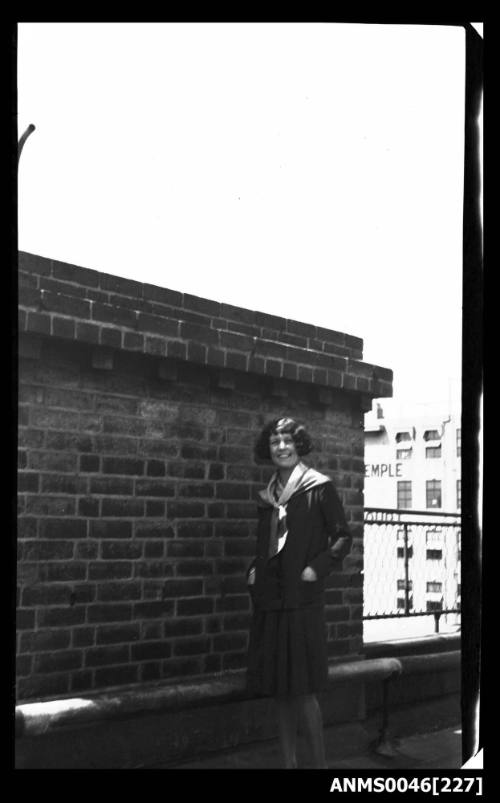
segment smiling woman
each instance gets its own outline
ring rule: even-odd
[[[300,459],[312,450],[312,441],[305,427],[291,418],[285,417],[268,422],[255,446],[256,458],[272,461],[277,468],[267,487],[260,492],[256,556],[248,571],[248,585],[254,606],[249,646],[248,671],[248,688],[255,694],[276,697],[280,742],[285,768],[296,768],[296,746],[298,722],[301,717],[316,768],[326,768],[322,718],[316,694],[326,687],[328,669],[324,609],[324,580],[334,568],[341,568],[342,560],[350,549],[351,539],[341,503],[330,478],[305,465]]]

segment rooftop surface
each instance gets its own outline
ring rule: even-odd
[[[408,709],[390,712],[387,740],[377,748],[381,722],[380,715],[373,716],[363,721],[326,727],[324,732],[328,768],[341,770],[358,769],[389,771],[410,769],[433,770],[457,769],[462,767],[462,729],[457,717],[457,710],[449,707],[444,700],[437,699]],[[174,764],[162,765],[157,768],[174,769],[278,769],[283,768],[277,739],[238,747],[231,750],[219,751]],[[298,757],[299,768],[310,768],[309,758],[299,738]]]

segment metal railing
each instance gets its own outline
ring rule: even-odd
[[[459,624],[461,584],[461,522],[460,513],[450,513],[432,510],[418,511],[407,509],[364,508],[364,601],[363,620],[392,619],[434,615],[435,632],[439,632],[441,617],[457,616],[454,624]]]

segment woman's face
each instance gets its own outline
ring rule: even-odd
[[[279,468],[290,469],[296,466],[300,459],[291,433],[277,433],[270,436],[270,453],[272,461]]]

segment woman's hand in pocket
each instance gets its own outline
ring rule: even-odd
[[[306,566],[301,575],[301,579],[306,582],[314,582],[318,579],[315,571],[311,566]]]

